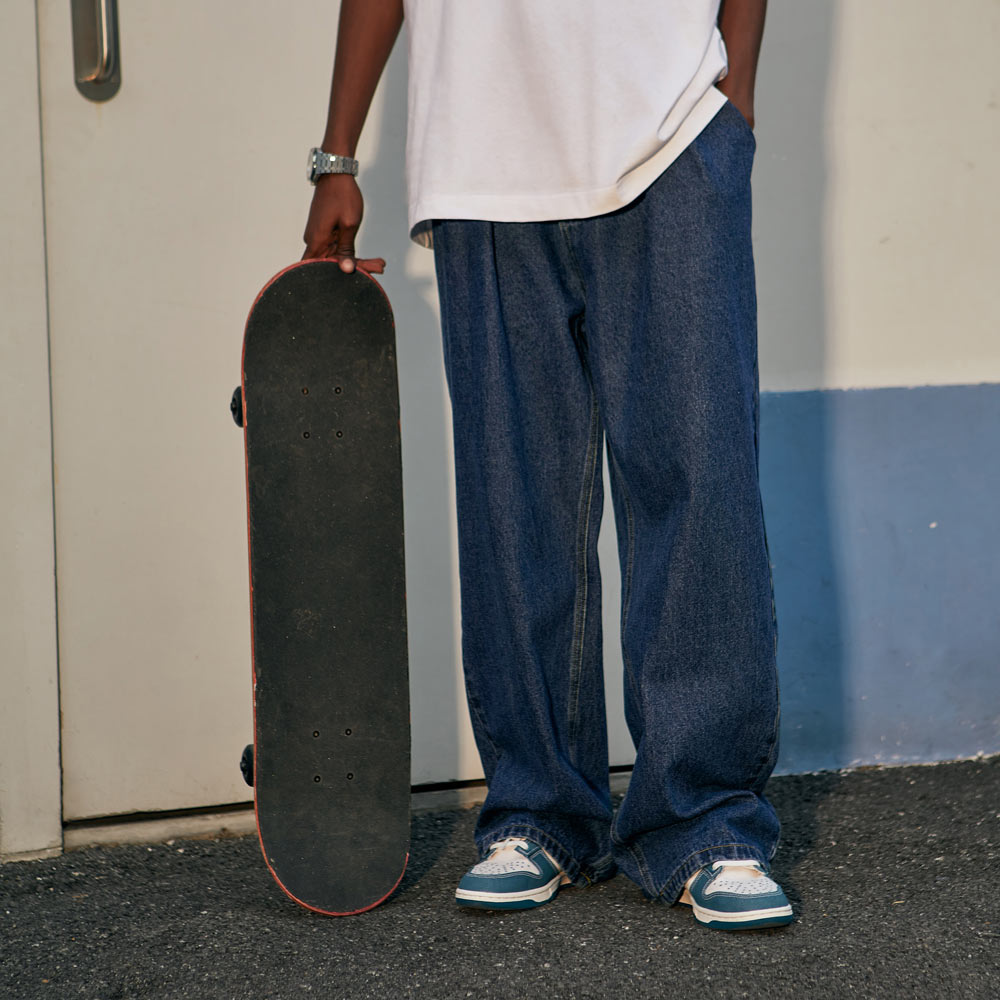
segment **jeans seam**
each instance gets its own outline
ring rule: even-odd
[[[776,607],[769,549],[766,536],[766,529],[764,529],[764,543],[770,587],[770,604],[773,639],[773,650],[772,669],[775,703],[775,709],[772,728],[767,741],[765,754],[750,783],[750,789],[757,789],[761,784],[761,779],[769,777],[777,761],[777,750],[780,733],[781,710],[780,683],[777,668],[777,647],[778,641],[777,630]],[[761,503],[761,517],[763,517],[763,508]]]
[[[758,505],[768,578],[772,635],[773,670],[776,707],[772,729],[767,746],[767,752],[760,766],[756,771],[751,787],[755,788],[759,785],[761,776],[772,771],[776,763],[777,755],[776,751],[780,732],[781,704],[780,693],[780,682],[777,670],[778,643],[779,639],[773,569],[766,527],[763,500],[759,485],[760,451],[760,411],[759,360],[755,353],[753,369],[753,385],[752,418],[755,461],[758,477]]]
[[[573,270],[581,291],[585,288],[585,284],[577,256],[570,237],[569,226],[566,220],[561,220],[558,224]]]
[[[622,583],[623,590],[620,635],[623,663],[628,680],[637,704],[640,702],[639,687],[626,643],[625,636],[632,599],[632,582],[635,548],[634,514],[631,499],[619,464],[609,440],[608,451],[624,501],[626,516],[626,533],[627,547],[626,565]]]
[[[477,695],[473,692],[472,687],[468,679],[468,675],[466,672],[466,687],[467,703],[470,713],[475,715],[478,722],[480,731],[489,743],[494,756],[494,765],[500,756],[500,751],[498,746],[489,731],[482,711],[479,706],[479,700]]]
[[[578,507],[576,572],[577,578],[573,633],[571,646],[568,709],[568,756],[574,766],[578,766],[577,749],[579,734],[579,697],[584,655],[587,620],[587,604],[589,596],[589,555],[590,519],[596,482],[597,458],[599,453],[600,429],[599,409],[591,386],[591,427],[584,467],[584,477]]]
[[[642,881],[642,888],[652,895],[657,895],[651,872],[650,866],[640,845],[637,843],[627,848],[626,848],[636,861],[639,874]]]
[[[640,888],[649,895],[656,897],[657,893],[652,877],[651,869],[640,844],[636,842],[630,845],[625,844],[618,836],[616,832],[617,815],[612,825],[610,836],[613,847],[631,856],[635,862],[639,877]]]

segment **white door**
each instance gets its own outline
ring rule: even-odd
[[[276,239],[275,213],[297,217],[296,188],[274,189],[275,161],[290,144],[273,109],[281,99],[263,65],[283,75],[299,61],[290,53],[275,67],[276,27],[263,4],[233,4],[186,2],[120,4],[122,88],[107,104],[88,101],[75,88],[69,1],[40,0],[39,25],[52,380],[64,819],[246,800],[233,759],[250,732],[246,590],[240,441],[224,405],[238,377],[239,316],[260,280],[294,254],[294,227]],[[326,12],[323,34],[333,30]]]
[[[305,181],[305,152],[321,135],[336,32],[337,4],[326,2],[132,2],[119,4],[122,84],[106,104],[87,101],[75,88],[70,0],[38,0],[51,345],[64,819],[211,805],[248,799],[237,769],[238,753],[251,736],[245,506],[241,438],[226,409],[238,377],[242,325],[255,293],[271,274],[297,257],[310,190]],[[447,640],[437,674],[447,730],[459,732],[451,601],[442,607]],[[451,587],[446,477],[437,476],[441,569],[446,597]],[[444,397],[435,361],[429,387],[436,421],[433,465],[445,468]],[[452,753],[434,777],[460,777],[462,753]],[[395,244],[408,254],[401,216]],[[422,304],[429,337],[434,319]]]

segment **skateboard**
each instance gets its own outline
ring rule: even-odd
[[[244,335],[241,385],[233,395],[232,412],[244,430],[250,564],[254,745],[245,749],[241,766],[253,789],[259,839],[266,864],[282,889],[304,908],[331,915],[358,914],[383,902],[400,883],[408,858],[410,779],[409,712],[399,412],[393,316],[379,284],[365,272],[343,273],[335,262],[320,260],[295,263],[270,280],[251,307]]]

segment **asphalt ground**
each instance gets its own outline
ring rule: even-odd
[[[976,761],[776,778],[768,788],[785,826],[773,869],[796,908],[797,921],[785,928],[732,933],[701,928],[686,907],[648,902],[624,876],[584,890],[564,889],[551,903],[534,910],[506,913],[464,910],[453,903],[454,884],[474,858],[471,838],[474,810],[454,810],[414,816],[411,867],[395,897],[374,911],[348,918],[324,918],[300,909],[281,893],[265,869],[254,837],[84,849],[53,860],[14,863],[0,867],[0,997],[9,1000],[81,998],[254,998],[545,998],[575,1000],[686,996],[717,998],[950,998],[996,1000],[1000,995],[1000,756]]]

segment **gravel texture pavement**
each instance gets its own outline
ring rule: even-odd
[[[891,998],[997,1000],[1000,992],[1000,756],[968,762],[776,778],[768,788],[785,826],[773,871],[794,904],[798,920],[787,928],[729,933],[701,928],[686,907],[649,903],[624,876],[586,890],[566,889],[544,907],[510,914],[463,910],[453,903],[454,884],[475,857],[470,837],[475,813],[465,810],[421,814],[414,817],[411,867],[398,893],[380,908],[354,918],[324,918],[299,909],[278,890],[262,863],[256,839],[204,840],[80,850],[53,860],[9,864],[0,868],[0,996],[5,1000],[151,998],[351,998],[537,998],[575,1000],[684,996],[715,998]]]

